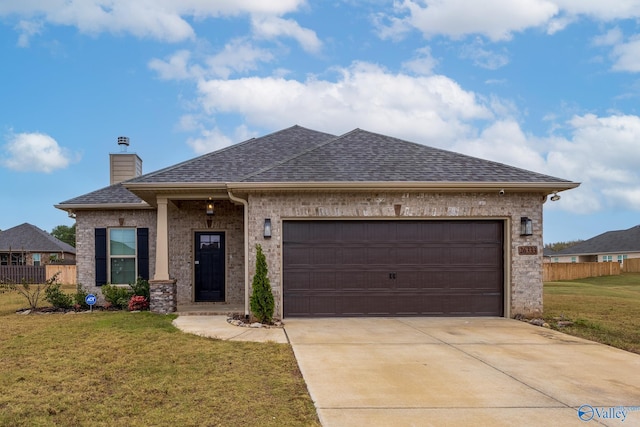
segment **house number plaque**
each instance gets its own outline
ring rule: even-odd
[[[538,247],[536,246],[519,246],[518,249],[518,254],[521,255],[537,255],[538,253]]]

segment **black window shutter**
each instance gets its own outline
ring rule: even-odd
[[[96,286],[101,286],[107,283],[107,228],[95,228],[95,276]]]
[[[138,276],[145,280],[149,280],[149,237],[148,228],[137,228],[137,252],[138,272]]]

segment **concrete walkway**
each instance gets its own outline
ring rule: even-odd
[[[201,336],[223,340],[261,342],[289,343],[283,328],[250,328],[240,327],[232,325],[227,322],[227,317],[222,315],[214,316],[206,316],[191,315],[187,316],[179,316],[173,322],[174,326],[185,332]]]
[[[621,426],[640,425],[640,356],[627,352],[514,320],[498,318],[360,318],[356,319],[286,319],[285,328],[323,426],[504,426],[527,425],[577,426],[594,425]]]

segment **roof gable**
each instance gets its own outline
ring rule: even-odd
[[[73,246],[61,241],[43,230],[26,222],[20,225],[0,232],[0,251],[11,251],[48,252],[63,252],[76,254],[76,250]]]

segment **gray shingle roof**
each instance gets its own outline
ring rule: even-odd
[[[0,232],[0,251],[7,252],[10,250],[14,251],[43,252],[57,252],[76,253],[76,249],[72,246],[54,237],[45,231],[37,227],[27,223],[22,224]]]
[[[294,126],[259,138],[251,139],[170,167],[129,180],[130,183],[201,182],[241,182],[245,177],[263,169],[268,168],[286,158],[316,147],[333,138],[333,135],[308,129],[298,126]]]
[[[569,181],[497,163],[357,129],[341,136],[337,136],[304,128],[297,125],[262,137],[253,139],[126,181],[124,185],[119,184],[101,189],[63,202],[57,206],[117,203],[140,203],[141,199],[129,191],[123,186],[142,184],[189,183],[328,182],[438,182],[547,183],[567,184]]]
[[[569,182],[560,179],[489,161],[430,147],[367,131],[356,129],[342,136],[332,139],[319,146],[295,156],[263,171],[244,178],[245,182],[285,182],[289,181],[308,182],[318,181],[339,182],[382,182],[386,181],[409,182]]]
[[[556,255],[591,255],[607,253],[617,253],[640,252],[640,225],[625,230],[609,231],[579,243],[575,245],[556,252]]]
[[[142,203],[142,200],[124,187],[122,183],[118,183],[68,200],[61,203],[62,204],[76,205],[91,204],[111,204],[115,203],[136,204]]]

